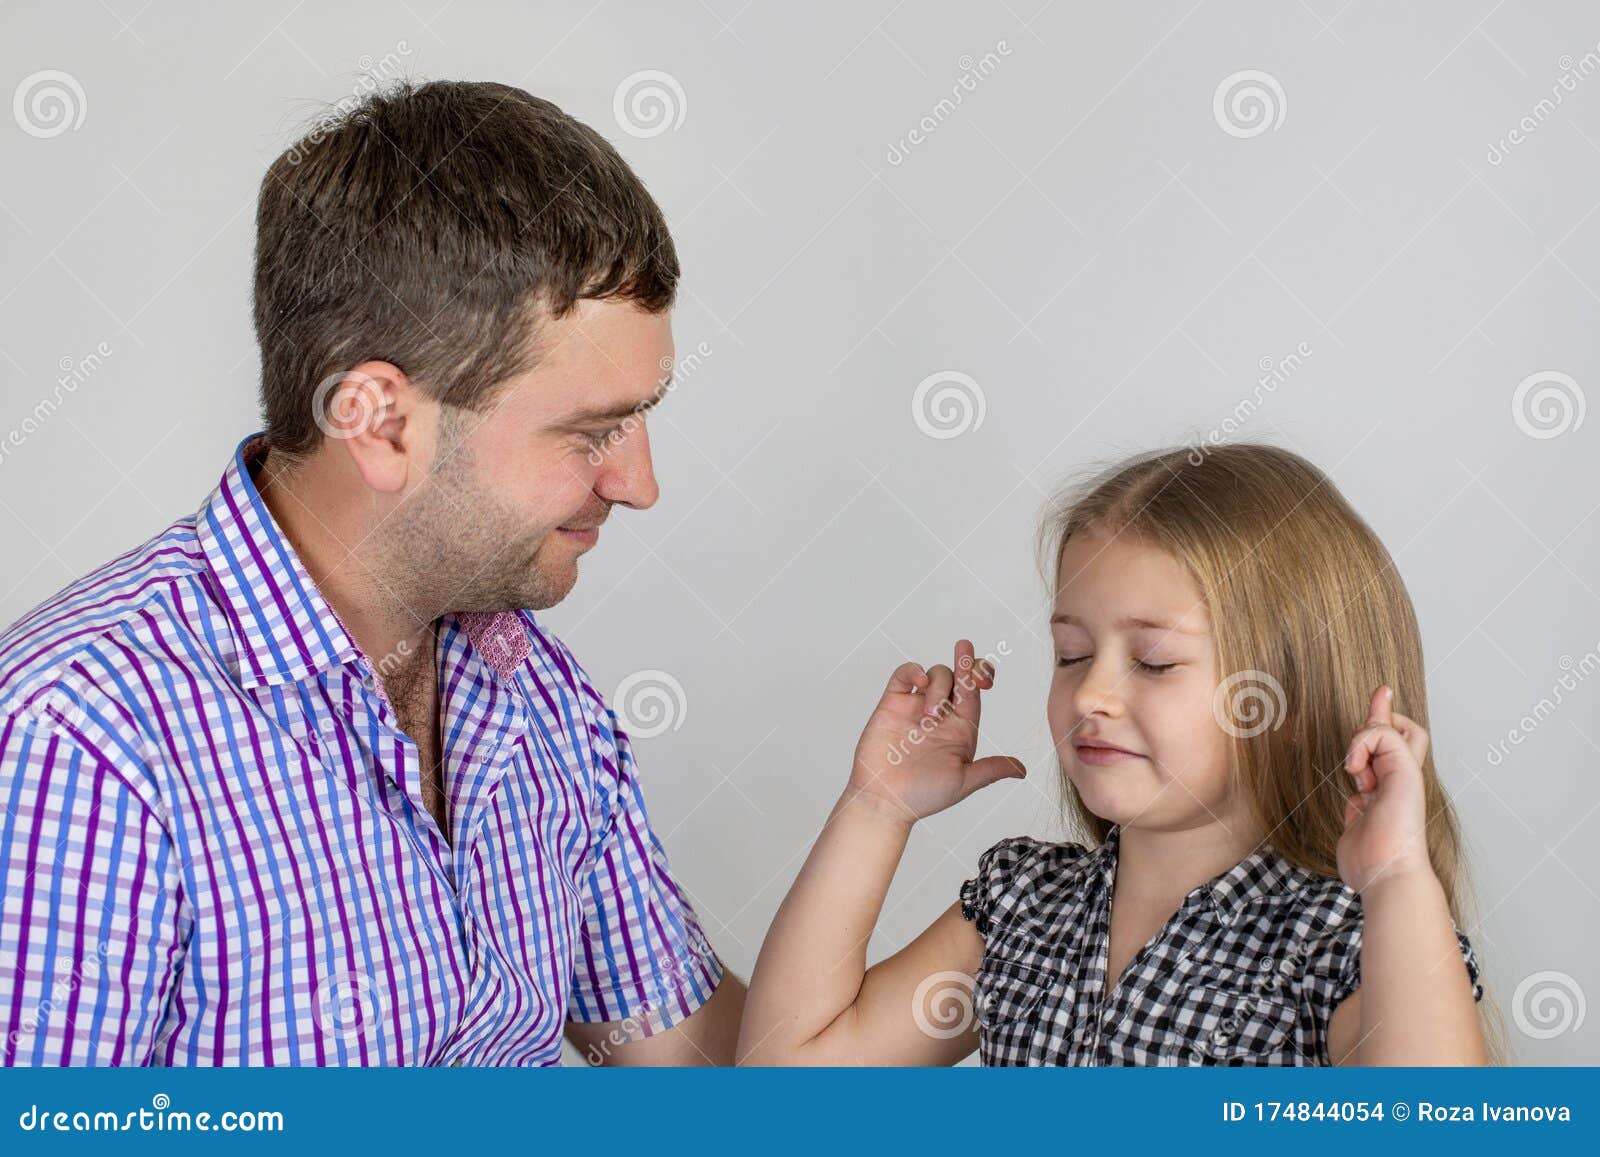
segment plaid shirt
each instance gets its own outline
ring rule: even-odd
[[[1024,837],[1004,840],[980,856],[978,874],[961,886],[962,911],[984,938],[985,949],[974,992],[982,1063],[989,1065],[1328,1065],[1327,1030],[1333,1009],[1360,985],[1361,897],[1341,881],[1307,873],[1265,847],[1189,895],[1163,929],[1131,960],[1119,982],[1107,987],[1110,910],[1121,829],[1114,825],[1101,847],[1047,843]],[[1457,929],[1457,937],[1476,1000],[1483,997],[1478,965],[1468,938]]]
[[[6,1064],[559,1064],[564,1021],[629,1021],[644,1035],[679,1022],[709,997],[722,974],[649,826],[628,739],[574,657],[527,612],[444,615],[438,626],[441,744],[451,828],[448,843],[422,800],[416,745],[401,731],[377,670],[326,603],[259,497],[250,470],[264,443],[248,438],[201,510],[52,597],[0,637],[0,1054]]]

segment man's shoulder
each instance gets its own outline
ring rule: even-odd
[[[26,701],[55,687],[74,697],[91,685],[124,702],[129,697],[127,685],[112,687],[135,659],[157,661],[163,657],[181,664],[206,626],[195,620],[197,611],[208,618],[215,611],[200,579],[205,566],[192,517],[176,521],[151,538],[90,571],[28,611],[0,635],[0,709],[26,709]]]

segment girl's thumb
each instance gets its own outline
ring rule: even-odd
[[[974,761],[970,766],[970,778],[973,791],[1004,779],[1025,778],[1027,771],[1026,765],[1020,760],[1013,757],[1001,756],[991,756]]]

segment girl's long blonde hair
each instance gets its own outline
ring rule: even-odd
[[[1185,565],[1201,591],[1212,623],[1220,672],[1243,697],[1250,726],[1231,729],[1239,785],[1273,849],[1298,867],[1325,877],[1339,877],[1336,856],[1347,796],[1355,789],[1342,765],[1350,740],[1367,718],[1372,692],[1383,683],[1394,688],[1394,709],[1429,729],[1421,637],[1411,602],[1387,549],[1321,470],[1292,451],[1260,443],[1162,450],[1125,459],[1053,504],[1040,529],[1040,561],[1054,590],[1067,541],[1090,529],[1154,544]],[[1431,746],[1422,764],[1430,858],[1456,924],[1465,931],[1469,890],[1460,823],[1439,780]],[[1090,811],[1063,773],[1067,808],[1077,827],[1102,842],[1112,825]],[[1478,1008],[1493,1062],[1503,1056],[1502,1026],[1487,991]],[[1269,713],[1265,729],[1250,709]]]

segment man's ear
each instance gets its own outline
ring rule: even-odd
[[[369,360],[349,369],[335,372],[322,380],[313,396],[314,418],[325,437],[324,448],[346,456],[350,464],[372,490],[392,494],[402,491],[411,477],[420,469],[430,448],[424,443],[435,415],[423,412],[437,407],[398,366],[383,360]]]

